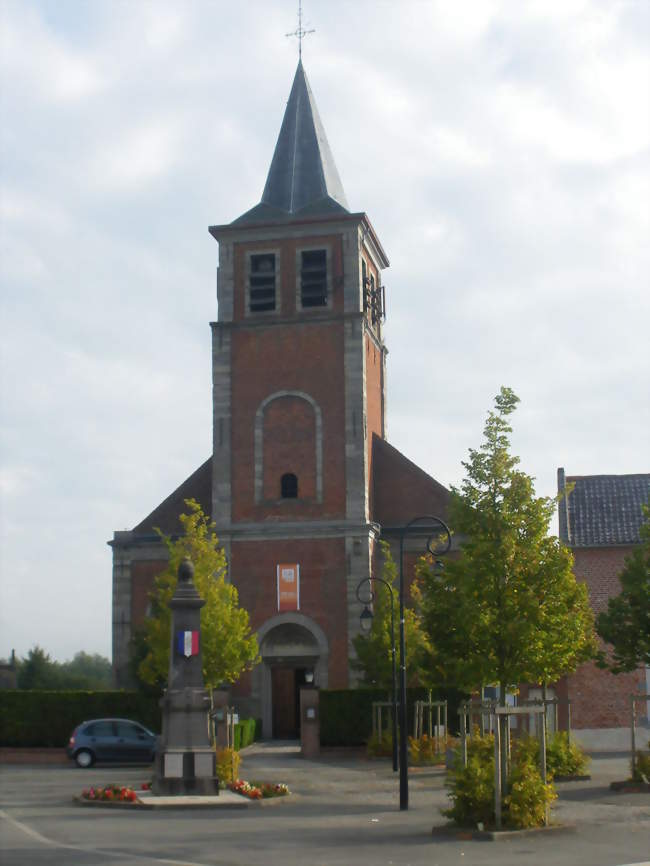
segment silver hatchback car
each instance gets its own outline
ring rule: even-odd
[[[138,722],[124,719],[96,719],[82,722],[72,733],[65,751],[82,768],[89,768],[96,762],[130,762],[151,763],[154,758],[157,742],[157,736]]]

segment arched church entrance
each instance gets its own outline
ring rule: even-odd
[[[257,631],[262,662],[258,669],[261,675],[262,717],[263,737],[278,739],[300,739],[300,688],[312,682],[321,687],[327,686],[327,671],[328,645],[326,636],[320,626],[308,617],[298,613],[283,613],[269,620]]]

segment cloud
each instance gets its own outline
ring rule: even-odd
[[[211,445],[210,320],[215,320],[217,248],[206,226],[230,221],[259,201],[295,68],[294,11],[273,2],[156,2],[7,0],[2,4],[0,229],[2,296],[2,569],[13,581],[2,589],[4,651],[24,652],[37,641],[59,658],[80,649],[110,653],[111,560],[105,543],[114,529],[133,526],[207,458]],[[647,349],[650,173],[648,169],[648,3],[492,2],[464,4],[333,0],[307,11],[315,32],[304,41],[304,63],[352,210],[366,210],[387,251],[388,430],[392,443],[446,484],[461,482],[467,449],[479,444],[486,411],[502,383],[513,386],[523,401],[515,417],[514,444],[542,493],[553,494],[557,465],[576,473],[647,471]],[[88,598],[82,633],[75,598]]]
[[[96,192],[103,194],[131,195],[137,194],[138,188],[170,173],[179,160],[181,140],[178,124],[170,117],[143,124],[136,128],[119,134],[102,143],[91,159],[86,171],[87,182],[93,186]]]
[[[2,21],[3,32],[0,55],[0,69],[6,81],[11,81],[13,86],[17,85],[24,94],[38,100],[51,100],[56,103],[62,104],[88,99],[99,94],[106,85],[106,77],[95,58],[66,44],[47,29],[43,20],[29,4],[6,2]]]

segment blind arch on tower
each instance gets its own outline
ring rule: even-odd
[[[323,446],[322,413],[320,406],[309,394],[301,391],[281,390],[266,397],[260,404],[256,412],[254,430],[254,487],[256,504],[280,498],[280,478],[288,473],[297,475],[298,489],[307,493],[306,497],[319,503],[323,502]]]

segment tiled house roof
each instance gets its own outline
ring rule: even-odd
[[[618,475],[566,476],[561,467],[558,471],[558,489],[560,493],[573,484],[573,490],[559,502],[559,533],[561,540],[574,548],[637,544],[640,540],[640,528],[644,519],[642,509],[650,500],[650,473]]]

